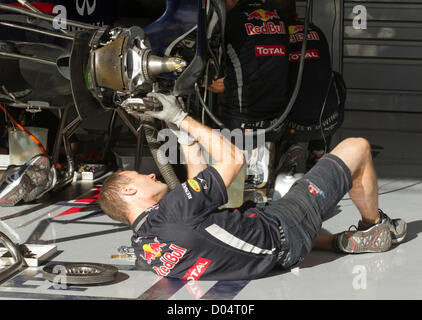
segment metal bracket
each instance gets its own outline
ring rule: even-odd
[[[6,268],[5,270],[0,271],[0,283],[1,283],[9,278],[18,271],[24,266],[24,259],[22,254],[19,249],[4,233],[0,232],[0,241],[8,250],[11,254],[14,261],[14,263]]]

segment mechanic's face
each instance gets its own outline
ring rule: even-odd
[[[126,171],[121,174],[125,175],[132,181],[128,187],[129,188],[133,188],[137,193],[138,198],[151,200],[149,199],[159,200],[168,192],[168,188],[167,184],[160,182],[162,181],[157,180],[155,174],[144,175],[136,172],[137,171]]]

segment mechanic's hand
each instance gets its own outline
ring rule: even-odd
[[[196,139],[189,135],[185,130],[181,129],[178,128],[175,124],[171,123],[166,123],[168,127],[177,138],[179,143],[182,145],[190,146],[196,142]]]
[[[182,122],[188,114],[183,111],[176,97],[171,95],[166,95],[158,93],[148,93],[147,97],[152,97],[157,99],[161,103],[163,107],[163,111],[146,111],[145,113],[153,117],[166,122],[175,124],[179,129]]]
[[[225,90],[224,82],[224,78],[220,78],[216,80],[213,80],[211,85],[208,88],[209,91],[216,93],[223,93]]]

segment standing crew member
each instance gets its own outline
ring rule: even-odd
[[[308,142],[308,154],[307,169],[311,168],[330,148],[332,136],[343,123],[344,115],[344,108],[346,97],[346,86],[340,74],[332,70],[332,65],[329,46],[326,38],[321,29],[310,23],[305,59],[305,63],[301,87],[294,105],[286,120],[287,131],[284,138],[288,141],[286,149],[292,146],[291,155],[295,155],[299,149],[294,147],[296,142]],[[285,12],[290,36],[289,55],[289,69],[288,92],[289,98],[294,91],[299,70],[304,33],[304,23],[297,20],[296,5],[296,0],[268,0],[269,3]]]
[[[253,138],[253,146],[248,139],[243,140],[245,133],[270,127],[283,113],[287,105],[288,53],[289,38],[286,22],[282,12],[258,0],[226,0],[227,19],[225,30],[226,63],[225,68],[225,77],[213,82],[209,89],[214,92],[224,94],[219,107],[220,118],[224,125],[232,131],[233,138],[237,141],[244,141],[243,148],[249,151],[247,155],[249,182],[259,188],[266,186],[271,174],[273,147],[272,142],[279,142],[283,134],[283,126],[265,134],[265,144],[261,143],[264,139]]]
[[[224,92],[224,97],[220,107],[220,118],[228,129],[264,129],[281,116],[286,106],[288,67],[288,53],[289,37],[285,19],[280,11],[265,4],[258,0],[226,0],[227,18],[225,33],[225,43],[227,58],[225,69],[225,77],[214,82],[209,89],[214,92]],[[267,141],[279,141],[280,134],[267,137]]]

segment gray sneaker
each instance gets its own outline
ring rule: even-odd
[[[401,243],[405,239],[407,232],[407,224],[404,220],[400,219],[392,219],[381,210],[379,208],[379,211],[381,219],[381,224],[385,224],[389,226],[391,232],[392,238],[392,242],[393,244],[397,244]]]
[[[351,253],[355,254],[360,253],[365,253],[384,252],[390,249],[392,242],[392,237],[389,226],[383,223],[375,225],[368,229],[364,230],[346,231],[339,234],[334,238],[334,242],[333,244],[337,251],[344,253]]]
[[[378,209],[380,216],[381,221],[377,224],[386,224],[390,229],[390,230],[392,237],[392,244],[397,244],[401,243],[404,239],[407,233],[407,225],[405,221],[401,219],[392,219],[382,211],[383,210]],[[365,230],[373,226],[374,225],[369,225],[364,223],[360,220],[358,226],[357,230]]]

